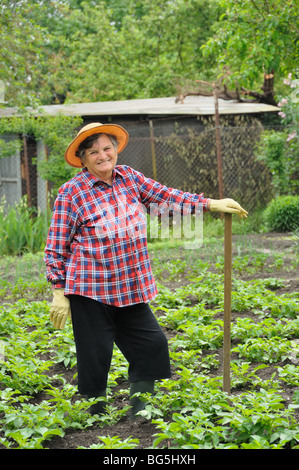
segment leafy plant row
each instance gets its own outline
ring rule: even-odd
[[[295,387],[299,386],[299,349],[297,340],[299,331],[299,297],[298,293],[278,295],[269,288],[282,287],[284,281],[273,278],[251,281],[234,281],[232,296],[232,310],[237,317],[231,328],[232,342],[237,345],[231,349],[236,357],[231,364],[231,383],[233,396],[229,398],[222,390],[222,377],[210,373],[219,369],[218,349],[222,347],[223,335],[223,287],[223,279],[221,275],[205,271],[186,287],[178,288],[173,291],[161,285],[156,311],[160,313],[160,323],[165,327],[178,333],[171,339],[171,357],[180,378],[176,382],[164,381],[161,391],[153,400],[145,415],[155,417],[154,421],[160,430],[153,443],[154,448],[169,441],[174,448],[282,448],[287,447],[298,448],[299,437],[296,410],[299,406],[299,395]],[[294,388],[293,402],[286,408],[282,388],[284,384]],[[273,373],[264,381],[258,373],[272,365]],[[168,419],[168,410],[172,411],[172,419]],[[249,310],[253,318],[247,316]]]
[[[223,339],[223,274],[210,272],[201,265],[201,270],[189,272],[188,285],[171,290],[163,285],[153,307],[161,324],[170,334],[169,345],[174,378],[157,383],[157,394],[152,397],[143,414],[155,423],[157,432],[153,439],[152,447],[195,448],[298,448],[299,435],[296,411],[299,406],[299,395],[295,388],[299,385],[298,357],[299,349],[297,342],[299,327],[299,297],[297,293],[278,295],[271,289],[283,286],[283,281],[274,278],[251,281],[236,280],[233,285],[232,309],[237,318],[232,324],[233,360],[231,366],[231,382],[233,395],[229,396],[222,391],[219,354]],[[54,330],[49,320],[49,305],[47,301],[35,302],[20,300],[12,304],[5,304],[0,307],[0,337],[3,355],[0,365],[0,401],[1,445],[8,448],[44,448],[53,436],[63,437],[67,431],[95,426],[99,428],[99,442],[94,448],[113,447],[138,447],[138,440],[131,438],[123,439],[101,435],[101,428],[117,422],[128,410],[128,405],[118,410],[112,403],[116,394],[123,396],[128,392],[115,386],[127,380],[127,364],[116,347],[109,377],[108,416],[92,418],[86,411],[91,403],[77,394],[75,385],[76,373],[76,360],[71,325],[67,324],[64,330]],[[292,403],[286,407],[282,389],[287,384],[292,394]],[[270,366],[273,372],[266,381],[261,378],[260,372]]]
[[[0,365],[0,421],[2,430],[0,443],[7,448],[43,448],[44,442],[54,436],[64,436],[65,431],[71,429],[85,429],[96,422],[101,423],[98,417],[92,417],[86,411],[90,406],[90,400],[85,400],[77,395],[76,387],[67,381],[63,373],[56,373],[55,368],[60,364],[73,371],[74,379],[76,375],[75,370],[76,361],[74,344],[70,325],[66,326],[65,330],[54,330],[49,320],[49,305],[47,301],[33,302],[20,300],[14,304],[0,307],[1,324],[0,329],[1,352]],[[118,411],[111,406],[110,412],[104,420],[103,425],[117,422],[121,415],[126,412],[127,408]],[[111,374],[109,386],[116,384],[117,379],[124,367],[116,368],[120,371]],[[40,395],[45,398],[36,404],[36,398]],[[120,354],[116,350],[114,362]]]

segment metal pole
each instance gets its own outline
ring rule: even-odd
[[[231,282],[232,260],[232,214],[228,213],[225,213],[225,225],[224,248],[224,328],[223,351],[223,391],[230,393],[230,361],[231,339]]]
[[[152,158],[152,163],[153,175],[153,179],[156,180],[157,178],[156,160],[156,156],[154,139],[154,135],[153,124],[152,120],[149,121],[150,133],[151,146]]]
[[[30,177],[29,170],[29,160],[28,153],[27,140],[26,135],[23,135],[23,142],[24,162],[25,175],[26,183],[26,190],[28,198],[28,206],[30,207],[32,206],[31,193]]]
[[[218,105],[218,96],[216,87],[214,84],[213,89],[214,98],[215,112],[215,123],[216,145],[217,160],[218,172],[218,180],[219,194],[219,198],[222,199],[224,194],[223,189],[223,179],[222,164],[221,147],[220,126],[219,110]]]

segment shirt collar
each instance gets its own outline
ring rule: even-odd
[[[107,183],[102,182],[100,179],[93,175],[88,171],[86,167],[82,169],[82,176],[88,186],[93,187],[95,184],[100,183],[98,184],[103,185],[107,186]],[[121,175],[121,173],[117,167],[117,165],[113,170],[113,178],[117,175]]]

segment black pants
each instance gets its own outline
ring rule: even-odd
[[[126,307],[117,307],[104,304],[83,296],[70,295],[73,329],[77,355],[78,389],[81,395],[96,396],[106,388],[113,351],[113,344],[116,344],[129,363],[128,373],[130,382],[156,380],[171,377],[170,364],[167,340],[148,304],[142,303]]]

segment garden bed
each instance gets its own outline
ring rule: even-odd
[[[296,448],[299,444],[298,420],[299,416],[299,289],[298,240],[294,235],[272,233],[233,236],[231,392],[228,396],[222,390],[223,287],[223,239],[206,240],[200,250],[189,250],[179,245],[172,248],[167,244],[152,244],[151,249],[152,265],[159,288],[159,295],[151,305],[169,341],[173,378],[156,384],[156,393],[144,414],[133,422],[129,420],[129,385],[126,373],[126,364],[119,351],[115,351],[109,382],[108,405],[110,411],[108,417],[99,419],[91,418],[86,411],[88,405],[76,390],[76,363],[70,323],[63,331],[54,330],[48,320],[51,292],[43,277],[42,255],[27,255],[22,258],[9,258],[1,264],[1,337],[7,358],[0,363],[1,378],[0,391],[2,398],[0,413],[0,448],[30,448],[71,449],[96,447],[102,448]],[[9,366],[13,356],[12,343],[19,360]]]

